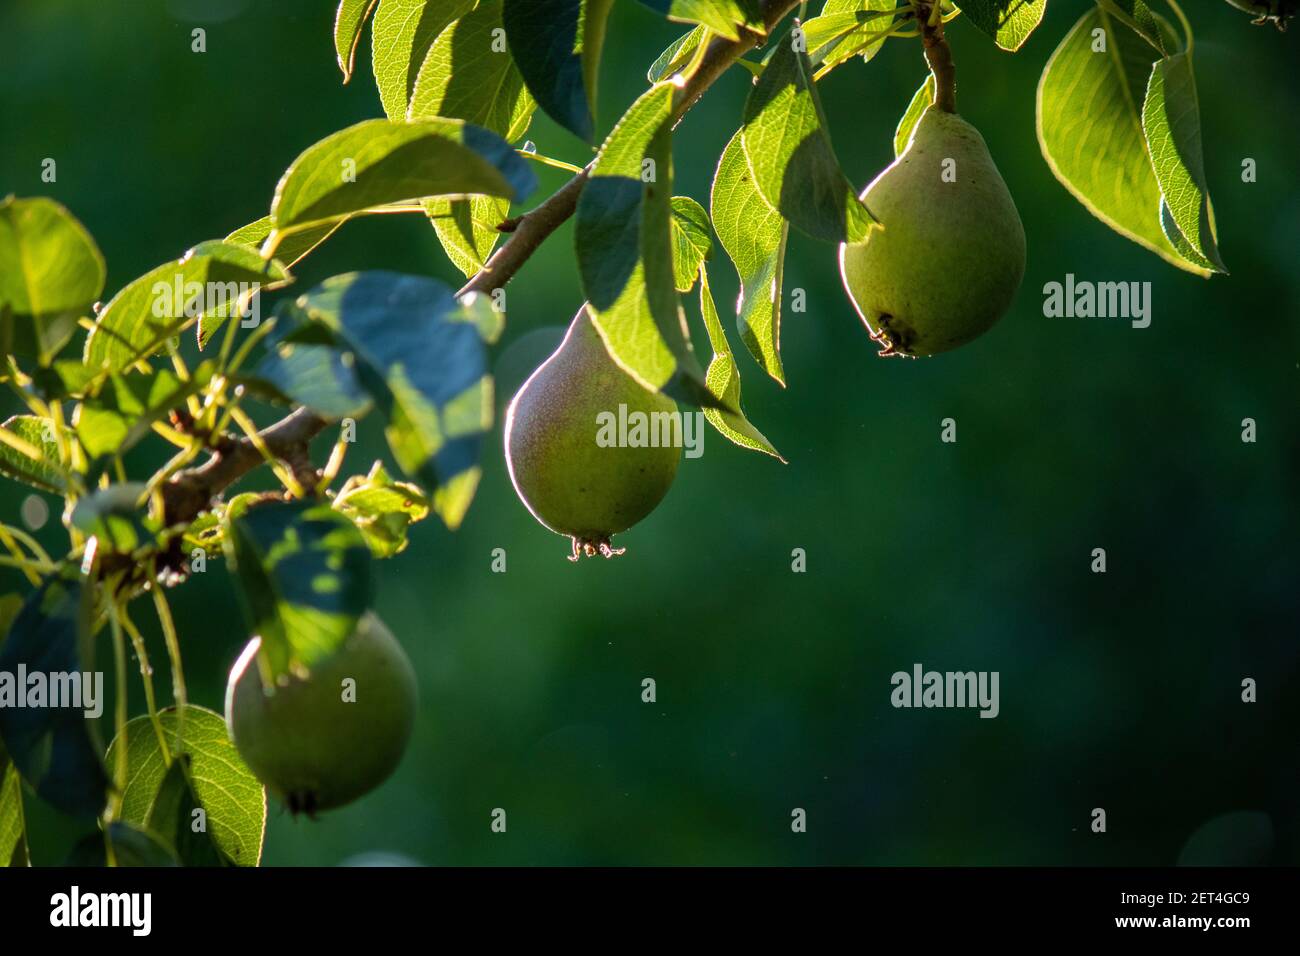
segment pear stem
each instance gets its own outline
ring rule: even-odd
[[[956,113],[955,84],[955,69],[949,45],[944,35],[944,24],[941,16],[918,16],[922,32],[922,40],[927,61],[935,81],[935,98],[934,105],[945,112]],[[936,3],[933,8],[936,12],[940,6]]]

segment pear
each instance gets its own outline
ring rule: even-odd
[[[675,401],[644,388],[612,360],[584,305],[570,325],[560,346],[525,382],[507,408],[504,442],[509,472],[517,494],[535,518],[547,528],[572,539],[571,561],[583,554],[609,557],[623,552],[610,546],[610,538],[646,517],[662,500],[675,478],[681,450],[661,442],[656,448],[636,439],[625,444],[611,443],[610,421],[647,421],[649,435],[658,431],[654,425],[678,414]]]
[[[923,113],[903,154],[866,187],[861,198],[881,224],[862,243],[840,246],[841,272],[845,288],[872,336],[883,345],[882,355],[928,356],[955,348],[986,332],[1008,309],[1024,275],[1026,250],[1024,231],[1017,209],[979,131],[959,116],[931,106]]]
[[[337,651],[314,666],[307,676],[287,675],[272,688],[265,687],[257,661],[261,640],[254,636],[230,672],[226,697],[226,717],[230,738],[252,772],[295,813],[311,814],[347,804],[382,783],[399,764],[413,729],[418,697],[416,676],[408,657],[390,631],[374,612],[366,612]],[[354,680],[355,698],[345,698],[342,689],[346,680]]]

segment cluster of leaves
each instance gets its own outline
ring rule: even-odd
[[[1218,248],[1213,208],[1205,175],[1198,101],[1192,63],[1193,34],[1179,7],[1145,0],[1102,0],[1079,20],[1053,53],[1042,74],[1037,97],[1037,129],[1043,153],[1056,176],[1091,212],[1112,228],[1184,270],[1201,275],[1226,272]],[[1182,27],[1177,31],[1159,8],[1171,9]]]
[[[0,380],[28,409],[0,425],[0,473],[63,499],[69,551],[53,559],[26,533],[0,524],[0,543],[33,585],[30,594],[0,597],[0,671],[93,672],[98,634],[111,634],[119,690],[114,739],[107,749],[80,710],[0,707],[0,862],[26,861],[21,780],[58,809],[102,823],[76,857],[91,862],[255,863],[260,854],[266,795],[227,742],[220,716],[185,701],[180,645],[161,584],[174,584],[211,551],[231,559],[250,629],[262,635],[264,675],[307,669],[336,649],[371,603],[372,562],[403,550],[409,525],[433,512],[455,529],[472,500],[494,403],[486,352],[504,328],[503,298],[456,293],[433,279],[382,272],[339,275],[289,299],[240,340],[253,296],[292,286],[294,266],[352,217],[403,211],[427,216],[452,263],[471,278],[485,268],[512,210],[535,190],[531,161],[567,167],[585,178],[575,210],[577,275],[609,354],[643,385],[694,405],[733,443],[780,457],[741,411],[740,369],[709,287],[715,237],[737,270],[736,331],[761,370],[784,386],[780,339],[784,257],[791,229],[821,243],[860,242],[876,224],[837,162],[816,82],[843,63],[872,60],[884,43],[962,14],[1004,50],[1018,50],[1041,20],[1046,0],[963,0],[958,5],[886,0],[826,0],[818,14],[784,32],[794,0],[641,0],[688,30],[649,66],[649,88],[621,113],[585,170],[542,155],[524,138],[538,107],[586,144],[597,146],[599,57],[613,0],[341,0],[335,21],[334,46],[346,83],[369,21],[378,100],[386,115],[336,132],[307,149],[284,171],[266,217],[192,248],[128,284],[101,307],[106,267],[93,239],[68,211],[48,198],[10,199],[0,205]],[[1039,90],[1039,130],[1045,156],[1070,191],[1116,229],[1192,272],[1221,271],[1200,151],[1189,28],[1175,5],[1182,36],[1146,0],[1098,0],[1052,55]],[[717,165],[708,206],[672,192],[674,126],[702,89],[691,85],[718,55],[755,75],[743,114]],[[243,493],[225,501],[194,463],[238,453],[260,454],[285,486],[282,494]],[[148,594],[168,645],[176,707],[158,710],[132,600]],[[334,487],[347,448],[347,425],[367,414],[379,419],[401,480],[380,463]],[[273,429],[259,432],[246,408],[251,403],[292,405],[313,415],[292,448],[270,447]],[[125,455],[144,441],[173,445],[171,460],[145,481],[128,480]],[[124,677],[128,643],[140,662],[149,714],[128,722]],[[681,297],[695,289],[713,357],[705,369],[696,358]],[[327,422],[345,426],[323,471],[310,466],[305,443]],[[931,76],[904,111],[894,143],[898,153],[936,90]],[[221,298],[191,295],[193,286],[234,290]]]

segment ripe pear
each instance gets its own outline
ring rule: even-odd
[[[959,116],[931,106],[923,113],[903,154],[866,187],[861,198],[884,228],[873,228],[864,243],[840,246],[840,265],[845,288],[872,336],[883,345],[882,355],[931,356],[960,346],[988,330],[1008,309],[1025,273],[1026,239],[1018,211],[979,131]]]
[[[272,688],[265,687],[257,661],[261,638],[253,637],[230,672],[226,696],[226,716],[230,738],[253,773],[294,812],[313,813],[349,803],[384,782],[400,762],[412,730],[417,704],[417,683],[411,663],[391,632],[375,614],[367,612],[338,650],[314,666],[307,676],[286,675]]]
[[[646,517],[663,499],[674,480],[681,453],[677,446],[634,447],[598,441],[604,419],[635,421],[643,415],[650,425],[678,412],[673,399],[645,389],[613,361],[583,304],[558,348],[528,379],[513,398],[507,410],[504,436],[508,469],[517,494],[535,518],[547,528],[572,539],[571,561],[583,554],[609,557],[623,552],[610,546],[610,538]]]

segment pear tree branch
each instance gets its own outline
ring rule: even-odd
[[[517,219],[510,220],[511,236],[489,259],[485,265],[457,294],[463,296],[471,292],[490,293],[505,286],[544,241],[575,212],[580,195],[592,168],[590,163],[543,203]],[[672,119],[675,124],[714,82],[739,58],[759,45],[765,37],[759,33],[741,29],[738,40],[732,41],[717,37],[711,41],[698,66],[684,82],[681,95],[677,97]],[[799,5],[799,0],[763,0],[762,7],[765,26],[769,32],[790,12]]]
[[[592,167],[588,165],[536,208],[503,225],[512,235],[458,293],[460,297],[472,292],[489,293],[505,286],[544,241],[573,214]],[[161,487],[165,525],[187,524],[208,508],[225,489],[264,462],[261,452],[249,438],[222,437],[213,444],[208,462],[179,472]],[[308,453],[311,441],[327,427],[328,422],[304,406],[257,433],[260,441],[272,456],[288,465],[297,474],[305,475],[313,470]],[[737,40],[713,38],[694,72],[683,83],[671,118],[677,123],[709,87],[739,58],[765,40],[763,34],[742,29]],[[764,22],[768,32],[799,4],[799,0],[761,0]]]

